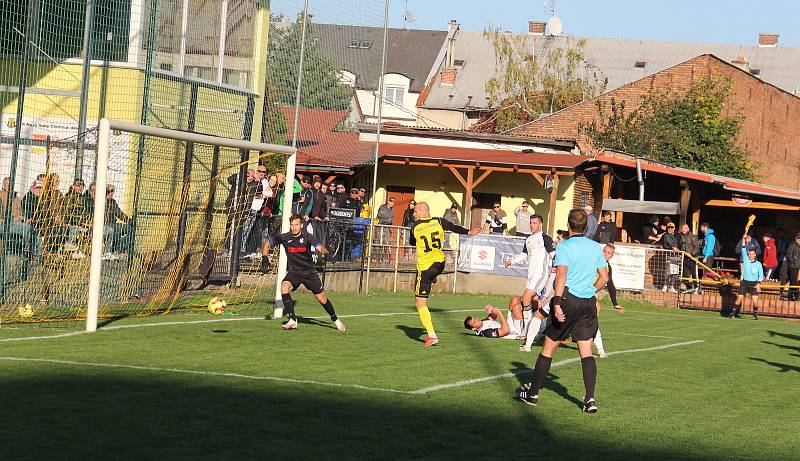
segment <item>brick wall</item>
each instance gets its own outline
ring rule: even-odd
[[[544,118],[527,124],[514,130],[509,134],[550,137],[577,137],[579,145],[584,152],[594,153],[585,138],[579,137],[578,128],[581,123],[589,122],[598,116],[597,101],[601,101],[608,107],[612,98],[619,102],[625,100],[627,110],[632,110],[640,105],[643,97],[654,89],[663,89],[669,87],[678,92],[686,92],[694,79],[718,76],[730,78],[732,83],[732,95],[725,112],[743,115],[744,120],[737,143],[751,153],[751,161],[762,165],[758,172],[760,182],[767,184],[795,189],[800,188],[800,114],[800,99],[773,86],[746,72],[711,55],[702,55],[690,60],[608,92],[598,97],[569,107]]]

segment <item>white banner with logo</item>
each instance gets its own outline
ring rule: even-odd
[[[459,240],[459,256],[456,270],[463,272],[470,272],[527,277],[527,259],[506,269],[505,263],[522,251],[525,240],[521,238],[507,237],[499,235],[479,235],[471,237],[462,235]]]
[[[646,248],[642,247],[625,246],[617,244],[614,255],[610,262],[612,269],[613,281],[616,288],[624,290],[641,291],[644,289],[644,285],[646,268]]]

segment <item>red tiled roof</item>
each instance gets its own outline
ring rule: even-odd
[[[665,174],[709,183],[714,182],[714,177],[711,175],[685,169],[672,167],[665,165],[652,163],[642,159],[641,166],[642,170]],[[635,160],[630,160],[604,155],[594,156],[594,160],[604,163],[628,167],[636,168],[636,164]]]
[[[336,127],[348,116],[348,112],[308,108],[300,108],[299,113],[298,142],[298,156],[297,163],[303,165],[317,165],[347,167],[363,163],[370,160],[372,156],[372,149],[368,143],[359,142],[357,132],[341,132],[335,131]],[[286,139],[291,141],[293,134],[294,108],[285,106],[281,108],[284,113],[288,130]]]
[[[795,191],[779,187],[766,185],[715,175],[659,164],[653,163],[643,160],[641,163],[642,170],[688,179],[710,183],[716,183],[720,184],[727,190],[758,195],[762,195],[792,200],[800,200],[800,191]],[[599,155],[591,160],[609,164],[635,168],[636,164],[635,160],[626,159],[605,155]]]
[[[566,153],[559,154],[543,153],[525,153],[518,151],[490,149],[479,149],[460,147],[438,146],[416,144],[386,143],[381,142],[378,155],[383,158],[387,157],[432,160],[472,162],[480,162],[490,164],[500,164],[508,166],[536,166],[552,168],[573,168],[589,158],[588,157]]]

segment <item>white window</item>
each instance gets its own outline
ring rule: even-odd
[[[384,95],[386,103],[401,106],[403,105],[403,96],[406,89],[402,87],[398,87],[386,86],[385,89],[385,93]]]

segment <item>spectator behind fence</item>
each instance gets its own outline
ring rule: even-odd
[[[662,288],[662,292],[667,292],[668,290],[673,293],[677,292],[678,276],[677,266],[679,257],[674,254],[666,254],[665,260],[664,281]],[[666,225],[666,231],[662,237],[661,242],[662,249],[669,250],[675,253],[679,252],[677,236],[675,234],[675,224],[671,222]]]
[[[702,263],[709,268],[713,270],[714,259],[716,256],[717,240],[714,234],[714,229],[710,227],[709,223],[705,222],[701,224],[700,229],[704,234],[703,238]]]
[[[592,205],[587,205],[583,208],[587,215],[587,224],[584,235],[591,239],[593,238],[597,230],[598,224],[597,218],[594,214]]]
[[[612,243],[617,240],[617,231],[616,224],[612,220],[612,215],[611,211],[605,210],[601,214],[601,222],[598,224],[597,229],[592,237],[596,241],[601,244],[607,244]]]
[[[114,260],[119,259],[118,253],[123,253],[129,251],[133,244],[133,238],[130,227],[130,219],[121,209],[113,196],[115,189],[113,185],[108,184],[106,190],[106,211],[104,227],[104,248],[103,259],[108,260]],[[89,189],[90,197],[93,203],[96,195],[96,185],[92,183]]]
[[[359,197],[359,192],[357,188],[351,188],[349,197],[344,200],[343,208],[347,208],[355,210],[355,217],[360,217],[362,209],[362,203]]]
[[[688,224],[683,224],[680,229],[679,244],[679,249],[696,259],[700,254],[700,243],[696,235],[691,232]],[[697,270],[697,264],[691,257],[683,256],[682,272],[684,277],[695,279],[699,277]],[[691,281],[684,281],[687,291],[695,290],[699,291],[699,284],[693,280]]]
[[[458,206],[456,203],[452,203],[450,207],[443,213],[443,219],[455,225],[459,225],[458,215],[457,212]]]
[[[54,173],[47,174],[42,184],[42,192],[32,220],[32,225],[42,240],[43,255],[53,254],[58,252],[66,239],[67,230],[64,213],[64,197],[59,188],[60,179],[58,175]]]
[[[340,208],[344,208],[345,204],[349,197],[346,191],[346,186],[342,183],[337,183],[335,191],[336,195],[335,196],[335,203],[336,203],[335,207]]]
[[[492,209],[488,214],[482,232],[486,233],[487,231],[492,234],[507,234],[508,227],[507,222],[507,216],[506,212],[502,210],[499,202],[494,202]]]
[[[395,198],[391,196],[384,205],[383,203],[379,208],[376,215],[377,219],[377,223],[381,225],[393,225],[394,215]]]
[[[744,252],[745,255],[751,250],[755,251],[757,258],[760,258],[762,254],[762,250],[755,238],[754,240],[749,233],[744,236],[744,238],[739,240],[735,248],[735,252],[737,256],[737,258],[741,260],[742,254],[743,253],[742,248],[747,248]]]
[[[771,280],[776,274],[776,269],[778,266],[778,254],[776,242],[772,237],[771,233],[767,232],[762,237],[762,242],[764,243],[763,260],[764,278]]]
[[[306,220],[310,214],[313,198],[313,193],[311,189],[311,178],[304,176],[300,182],[301,189],[293,194],[293,209],[296,214],[298,214]]]
[[[11,204],[10,222],[7,223],[7,232],[5,227],[0,228],[0,236],[2,236],[3,243],[6,249],[11,249],[15,252],[19,252],[28,249],[31,229],[30,224],[26,222],[22,212],[22,202],[17,196],[16,192],[9,192],[10,178],[7,177],[2,180],[2,189],[0,189],[0,224],[5,225],[6,212],[9,205],[9,195]]]
[[[517,236],[526,238],[531,235],[530,218],[534,212],[530,208],[528,202],[524,200],[514,211],[516,218],[516,230],[515,235]]]
[[[87,243],[86,241],[91,221],[91,216],[93,212],[94,203],[89,197],[85,189],[85,182],[81,179],[75,179],[64,198],[65,204],[66,223],[68,227],[68,234],[67,241],[64,246],[66,251],[79,251],[79,243]],[[78,259],[84,256],[82,252],[75,255]]]
[[[336,189],[324,182],[322,182],[320,189],[324,195],[324,197],[326,204],[326,209],[330,211],[330,208],[334,207],[335,198],[333,194]]]
[[[788,300],[793,301],[798,301],[798,290],[797,286],[800,279],[800,233],[795,234],[794,241],[788,246],[786,255],[787,261],[787,266],[788,282],[791,287],[788,294]]]
[[[658,243],[660,240],[660,236],[658,230],[658,218],[655,216],[651,216],[648,220],[646,224],[642,228],[641,243],[650,245]]]
[[[264,203],[264,181],[267,171],[265,165],[259,165],[254,173],[252,179],[247,181],[245,194],[243,202],[244,210],[242,213],[243,222],[242,227],[240,252],[248,257],[255,258],[259,256],[257,249],[260,244],[260,239],[255,237],[260,235],[256,226],[258,215]]]
[[[23,198],[21,203],[24,221],[29,225],[31,231],[28,246],[22,251],[27,251],[35,255],[41,254],[41,248],[40,235],[36,227],[33,225],[39,203],[42,194],[43,182],[38,179],[33,181],[27,193]]]

